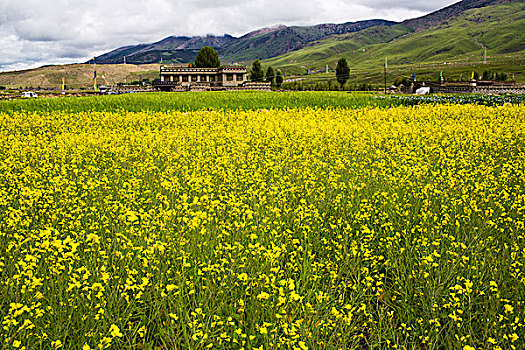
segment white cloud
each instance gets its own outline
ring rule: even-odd
[[[289,1],[265,0],[145,0],[28,0],[20,1],[0,0],[0,70],[30,68],[46,64],[79,62],[121,46],[152,42],[159,40],[170,35],[185,35],[228,34],[239,36],[256,29],[279,24],[294,25],[308,25],[331,22],[338,23],[369,19],[401,20],[416,17],[451,4],[451,0],[439,0],[432,2],[416,2],[405,0],[382,0],[376,1],[354,0],[293,0]]]

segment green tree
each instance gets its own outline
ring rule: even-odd
[[[348,81],[350,74],[350,69],[346,60],[347,59],[343,57],[337,62],[336,71],[336,77],[338,82],[341,86],[341,90],[343,88],[344,84]]]
[[[503,73],[496,73],[496,81],[506,81],[508,79],[507,74]]]
[[[276,78],[275,79],[277,88],[281,88],[282,85],[284,80],[282,75],[281,71],[278,70],[276,74]]]
[[[205,46],[200,49],[195,59],[195,66],[198,68],[217,68],[221,65],[218,54],[213,48],[209,46]]]
[[[327,91],[338,91],[339,89],[336,83],[331,80],[329,80],[327,86]],[[342,85],[341,88],[342,90]]]
[[[274,69],[270,66],[267,70],[266,73],[266,81],[272,84],[274,83],[275,77]]]
[[[255,60],[252,65],[252,67],[250,73],[251,77],[251,81],[258,82],[260,82],[264,80],[264,72],[261,66],[261,64],[259,60]]]

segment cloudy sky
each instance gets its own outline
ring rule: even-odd
[[[171,35],[185,35],[228,34],[239,36],[256,29],[280,24],[293,25],[307,25],[323,23],[339,23],[376,18],[398,21],[423,15],[457,2],[453,0],[417,1],[395,0],[214,0],[0,0],[0,71],[31,68],[43,65],[82,62],[92,57],[121,46],[154,42]]]

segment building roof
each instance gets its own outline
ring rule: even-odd
[[[244,66],[224,66],[217,68],[207,68],[185,67],[169,65],[161,65],[160,68],[161,73],[164,72],[168,72],[181,73],[185,72],[192,73],[220,73],[224,72],[233,73],[246,73],[248,69]]]

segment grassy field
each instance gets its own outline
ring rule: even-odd
[[[166,111],[170,110],[191,111],[206,109],[223,109],[227,110],[248,109],[259,109],[305,107],[360,107],[369,105],[382,106],[390,106],[391,102],[377,100],[374,95],[361,93],[325,92],[321,93],[313,92],[261,92],[247,91],[245,92],[206,92],[184,93],[152,93],[130,94],[88,97],[49,98],[41,99],[22,99],[0,102],[0,111],[10,112],[15,111],[55,111],[59,110],[72,112],[93,111],[112,111],[116,110],[137,111]]]
[[[243,94],[161,94],[69,99],[0,102],[0,348],[5,349],[353,349],[524,349],[525,315],[525,105],[426,104],[401,107],[372,95],[335,93]],[[278,101],[283,108],[263,108]]]
[[[507,55],[498,55],[490,57],[487,64],[483,63],[481,56],[472,61],[460,62],[433,62],[413,64],[389,64],[387,72],[387,87],[390,87],[397,79],[407,78],[411,80],[415,72],[418,82],[432,82],[437,83],[439,80],[440,72],[442,72],[446,82],[457,81],[461,80],[466,81],[470,79],[473,72],[477,72],[481,76],[484,71],[495,73],[505,73],[508,77],[508,82],[514,80],[519,83],[525,82],[525,59],[523,55],[519,54],[509,54]],[[350,66],[351,70],[347,86],[351,87],[358,86],[362,84],[369,84],[375,89],[384,87],[384,57],[374,60],[376,67],[363,68],[358,64]],[[321,73],[297,76],[290,78],[295,80],[299,78],[303,85],[314,84],[320,82],[332,81],[337,86],[337,82],[335,72]],[[304,74],[304,68],[290,70]]]
[[[303,108],[307,107],[336,108],[387,107],[405,105],[413,105],[425,103],[468,103],[492,105],[501,105],[505,103],[520,103],[525,102],[525,95],[514,95],[492,96],[468,94],[458,95],[406,96],[380,96],[370,93],[350,92],[315,92],[311,91],[293,92],[264,92],[246,91],[244,92],[207,92],[185,93],[149,93],[114,95],[104,96],[26,99],[17,99],[0,102],[0,112],[44,112],[62,111],[73,112],[96,111],[165,111],[176,110],[180,111],[219,110],[238,110]]]

